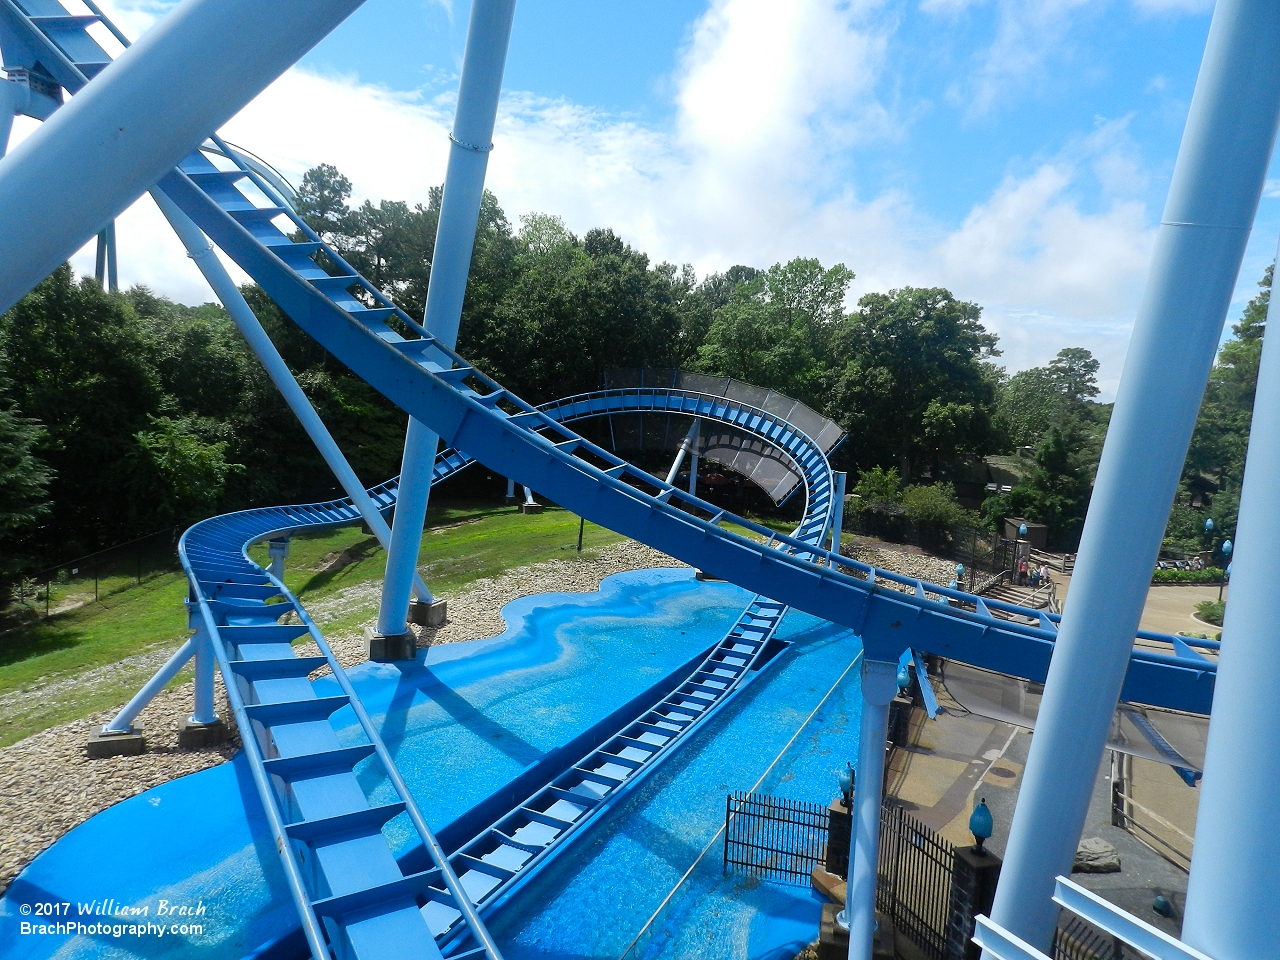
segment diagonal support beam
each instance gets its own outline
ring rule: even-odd
[[[361,0],[184,0],[0,162],[0,314],[8,309],[175,166],[358,7]],[[251,30],[236,27],[253,23]]]

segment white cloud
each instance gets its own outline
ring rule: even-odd
[[[701,275],[739,262],[762,266],[801,255],[846,263],[859,274],[852,295],[906,285],[942,285],[984,306],[985,323],[1000,335],[1009,369],[1044,363],[1064,346],[1085,345],[1101,359],[1104,395],[1114,390],[1151,243],[1147,212],[1137,198],[1146,184],[1143,167],[1121,121],[1101,124],[1032,169],[1011,174],[957,226],[939,225],[899,190],[864,197],[834,175],[857,163],[864,144],[892,144],[901,132],[893,113],[876,97],[896,16],[874,0],[807,0],[784,6],[752,0],[717,0],[695,26],[675,80],[677,116],[669,129],[659,129],[563,101],[513,91],[503,98],[487,180],[512,219],[535,210],[559,214],[575,233],[606,224],[656,259],[693,263]],[[421,202],[444,177],[452,103],[296,68],[286,73],[226,126],[224,135],[269,160],[296,183],[314,163],[332,162],[352,179],[357,200],[387,198]],[[122,283],[141,282],[186,302],[203,302],[210,294],[148,199],[143,199],[119,219]],[[92,246],[73,260],[78,271],[92,271]],[[1080,197],[1100,194],[1091,208]]]

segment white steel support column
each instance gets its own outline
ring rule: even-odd
[[[691,450],[696,448],[700,420],[695,417],[690,427],[678,450],[666,479],[666,484],[673,484],[685,457]]]
[[[483,192],[487,163],[516,0],[473,0],[448,163],[429,284],[424,327],[450,348],[455,347]],[[439,437],[412,417],[408,426],[397,507],[376,631],[386,638],[406,633],[410,582],[416,570]]]
[[[1280,943],[1280,837],[1275,828],[1275,804],[1280,792],[1280,699],[1276,694],[1276,679],[1280,674],[1280,649],[1274,630],[1280,619],[1280,591],[1276,591],[1273,556],[1280,534],[1280,384],[1280,336],[1267,336],[1264,340],[1232,561],[1231,594],[1224,625],[1182,933],[1183,941],[1217,960],[1249,960],[1273,954]],[[1280,331],[1280,311],[1273,300],[1267,317],[1269,330]]]
[[[693,429],[693,437],[690,448],[690,474],[688,488],[690,495],[696,496],[697,473],[698,469],[701,419],[695,419]]]
[[[870,660],[863,658],[861,679],[862,705],[851,830],[851,845],[846,892],[846,906],[840,917],[849,930],[849,960],[871,960],[874,940],[876,882],[889,704],[897,693],[897,662]]]
[[[1152,259],[1150,276],[1136,319],[1074,571],[1070,597],[1059,630],[1014,817],[991,919],[1042,951],[1050,947],[1059,908],[1052,901],[1055,876],[1069,874],[1119,693],[1123,684],[1150,579],[1269,164],[1280,110],[1280,5],[1271,0],[1218,0]],[[1240,703],[1233,710],[1255,709],[1258,703]],[[1216,892],[1239,892],[1238,881]]]
[[[347,494],[385,549],[391,540],[391,530],[283,359],[218,258],[210,243],[199,229],[163,191],[154,187],[151,195],[257,358]],[[415,577],[413,588],[418,598],[428,602],[433,598],[419,577]]]
[[[0,162],[0,314],[9,308],[181,161],[360,5],[359,0],[183,0]]]

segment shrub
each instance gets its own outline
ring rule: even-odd
[[[922,546],[935,549],[942,547],[949,541],[951,528],[972,519],[955,499],[954,487],[948,483],[929,485],[912,485],[903,490],[902,503],[906,515],[916,526]]]
[[[1216,626],[1222,626],[1225,608],[1225,601],[1206,600],[1196,604],[1196,615],[1201,620]]]
[[[1158,569],[1153,572],[1152,583],[1157,584],[1212,584],[1221,582],[1223,578],[1223,571],[1216,567],[1207,567],[1202,570],[1182,570],[1170,569],[1162,570]]]
[[[896,468],[891,468],[887,471],[878,466],[866,471],[860,471],[858,482],[852,491],[860,500],[860,505],[863,510],[881,510],[899,504],[903,495],[900,489],[900,478]]]

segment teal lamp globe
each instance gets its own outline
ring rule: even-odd
[[[1028,532],[1026,524],[1022,522],[1018,529],[1018,534],[1020,538],[1025,538]]]
[[[1229,581],[1231,577],[1233,563],[1228,563],[1224,571],[1225,579]]]
[[[850,808],[855,779],[853,770],[851,766],[846,763],[846,768],[840,771],[838,777],[840,792],[845,804],[846,810]]]
[[[992,815],[983,798],[975,808],[969,820],[969,829],[975,839],[975,852],[984,853],[983,844],[991,836],[993,828],[993,820]]]
[[[952,589],[958,589],[958,581],[954,579],[949,582],[949,587]]]
[[[1224,557],[1230,557],[1232,553],[1233,547],[1232,541],[1228,539],[1223,541],[1221,548]]]
[[[963,578],[965,571],[965,566],[961,563],[957,563],[955,570],[955,574],[957,579]]]
[[[904,690],[910,686],[911,679],[908,667],[905,663],[899,665],[896,678],[897,686],[899,690]]]
[[[1214,522],[1212,518],[1206,518],[1204,524],[1204,528],[1205,532],[1212,532],[1214,528]]]

